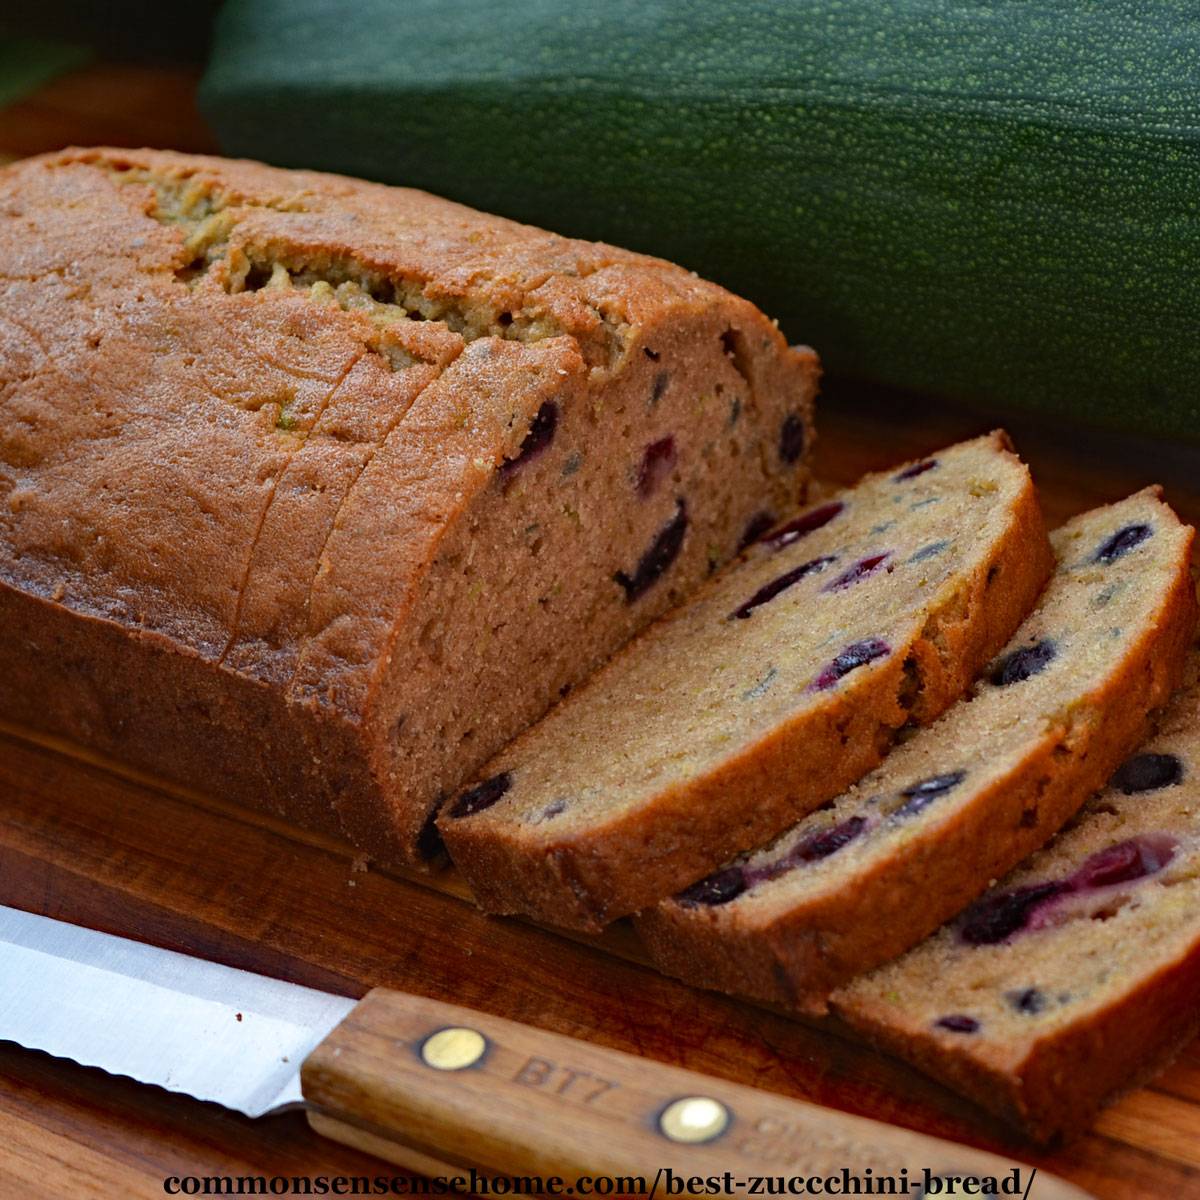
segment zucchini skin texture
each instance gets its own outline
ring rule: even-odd
[[[1156,435],[1200,440],[1200,17],[1191,3],[884,0],[607,1],[603,4],[494,0],[229,0],[221,15],[200,102],[227,152],[420,187],[510,217],[668,257],[749,297],[778,319],[787,334],[817,346],[829,372],[1011,410]]]

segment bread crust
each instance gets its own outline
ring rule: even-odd
[[[75,740],[181,782],[343,834],[383,861],[418,864],[431,849],[429,815],[440,797],[640,628],[732,553],[757,507],[793,504],[806,490],[818,365],[812,350],[792,348],[754,306],[663,261],[534,229],[409,190],[204,156],[99,148],[67,151],[10,165],[0,177],[0,615],[1,713],[6,719]],[[685,412],[692,425],[678,429],[675,470],[692,523],[664,579],[632,605],[613,578],[675,510],[667,488],[647,499],[634,487],[641,446]],[[538,635],[518,636],[501,599],[480,586],[478,562],[489,553],[517,593],[554,584],[546,562],[577,576],[573,603],[547,598]],[[539,414],[555,440],[522,459]],[[430,638],[465,654],[458,663],[433,660]],[[436,614],[421,609],[435,583],[445,602]],[[573,642],[564,634],[587,612],[587,629]],[[739,481],[733,459],[753,466]]]

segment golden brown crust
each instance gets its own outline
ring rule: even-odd
[[[734,914],[724,909],[694,909],[668,901],[638,916],[638,928],[657,967],[695,984],[822,1013],[830,992],[849,979],[903,953],[968,904],[985,886],[1049,840],[1147,735],[1151,714],[1166,702],[1181,680],[1197,617],[1195,595],[1188,568],[1194,533],[1189,528],[1180,543],[1174,581],[1139,637],[1129,647],[1119,670],[1046,733],[1036,748],[939,828],[936,839],[914,838],[854,876],[852,887],[818,893],[806,901],[768,905]]]
[[[484,909],[504,913],[519,912],[550,924],[594,930],[690,884],[724,860],[767,839],[877,766],[899,727],[908,720],[931,721],[960,696],[979,669],[1002,646],[1033,603],[1051,569],[1052,560],[1034,487],[1027,475],[1007,526],[989,556],[928,612],[925,625],[867,680],[853,676],[830,705],[800,713],[713,769],[662,790],[650,801],[565,836],[560,842],[543,851],[517,822],[509,826],[490,812],[465,821],[443,816],[439,823],[452,856]],[[979,441],[1013,458],[1006,435],[999,431]],[[531,732],[507,749],[504,760],[519,761]],[[795,766],[799,746],[805,762],[820,766],[798,773]],[[636,641],[623,650],[625,657],[639,653]]]
[[[7,696],[3,713],[198,785],[313,821],[333,824],[382,857],[407,862],[436,799],[710,568],[706,555],[729,556],[756,503],[792,503],[805,488],[817,365],[812,352],[792,350],[753,306],[660,260],[546,233],[415,192],[325,175],[169,152],[85,149],[19,162],[0,172],[0,605],[29,636],[0,644],[0,672],[54,682],[48,704]],[[504,502],[511,518],[491,520],[492,554],[522,559],[510,574],[516,588],[541,582],[533,555],[568,564],[615,559],[576,584],[588,601],[589,629],[575,649],[543,667],[536,636],[518,637],[490,612],[494,641],[479,661],[511,660],[513,697],[472,693],[469,672],[454,687],[464,700],[451,707],[409,625],[434,576],[451,576],[473,529]],[[642,504],[629,498],[640,432],[694,409],[699,376],[741,407],[732,433],[712,409],[679,453],[679,477],[692,487],[693,528],[663,586],[637,607],[626,606],[612,571],[643,547],[674,504],[666,493]],[[506,471],[545,404],[555,405],[584,455],[558,506],[580,510],[574,488],[624,522],[621,534],[559,522],[535,544],[520,535],[541,514],[537,500],[568,477],[562,446],[525,468],[518,487]],[[437,637],[481,643],[472,580],[449,580]],[[805,446],[792,462],[772,453],[787,413],[802,423]],[[396,746],[424,713],[420,756],[398,760]],[[546,615],[544,638],[560,643],[576,612]],[[731,486],[733,456],[756,463],[743,487]],[[491,714],[486,730],[471,726],[469,708]]]

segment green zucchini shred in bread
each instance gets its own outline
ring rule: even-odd
[[[1047,841],[1145,736],[1150,711],[1164,704],[1180,680],[1197,619],[1189,560],[1194,534],[1151,489],[1075,518],[1051,535],[1058,566],[1036,607],[966,700],[895,748],[877,771],[764,848],[734,861],[679,895],[640,915],[637,925],[657,966],[691,982],[821,1012],[831,989],[907,950],[974,899],[989,883]]]
[[[655,902],[775,834],[874,767],[902,724],[930,722],[954,701],[1025,616],[1050,571],[1052,558],[1028,471],[999,432],[873,476],[767,534],[696,596],[651,628],[486,767],[477,785],[451,799],[437,819],[449,851],[485,909],[528,914],[551,924],[591,929]]]
[[[420,192],[244,162],[154,151],[71,150],[0,169],[0,545],[0,716],[77,741],[138,767],[347,837],[374,858],[403,865],[437,854],[431,814],[472,772],[656,615],[692,592],[762,511],[785,512],[805,498],[818,364],[812,350],[788,347],[772,323],[750,304],[665,262],[494,218]]]
[[[1191,656],[1188,683],[1162,715],[1156,734],[1119,768],[1106,789],[1094,797],[1054,841],[993,887],[962,915],[910,953],[847,986],[832,997],[837,1014],[874,1042],[943,1080],[1042,1142],[1080,1131],[1117,1094],[1157,1072],[1200,1028],[1200,684],[1200,655]]]

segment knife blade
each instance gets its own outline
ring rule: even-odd
[[[383,988],[355,1001],[0,905],[0,1039],[260,1117],[303,1105],[315,1131],[424,1174],[451,1176],[472,1168],[497,1176],[558,1177],[570,1186],[584,1177],[640,1181],[647,1194],[670,1173],[677,1179],[721,1177],[723,1194],[750,1192],[755,1178],[890,1177],[912,1184],[900,1195],[966,1195],[946,1188],[924,1192],[930,1179],[1008,1179],[1017,1170],[1023,1194],[1042,1200],[1086,1200],[1086,1193],[1055,1177],[1003,1157],[517,1024],[491,1015]]]
[[[302,1102],[298,1069],[306,1057],[354,1007],[354,1001],[0,905],[0,1037],[31,1049],[209,1101],[255,1118]]]

